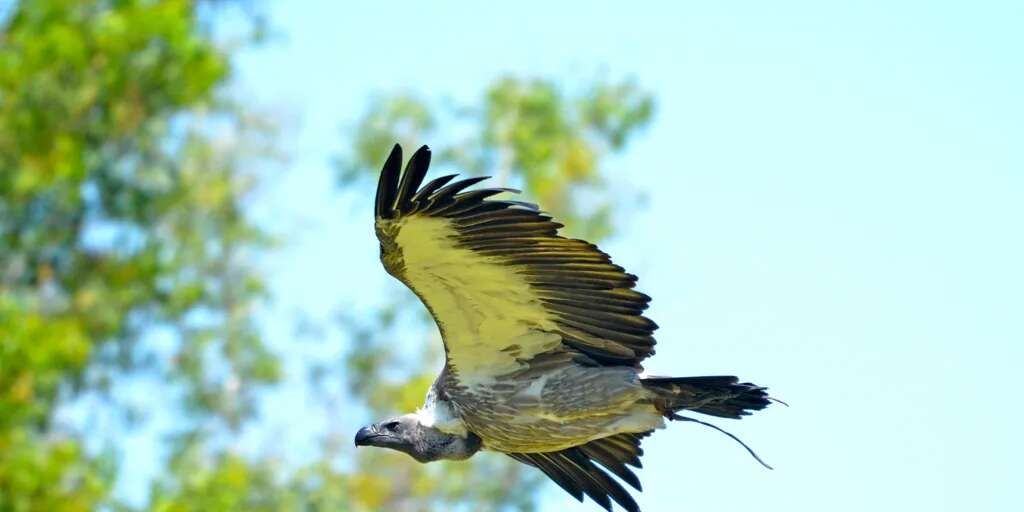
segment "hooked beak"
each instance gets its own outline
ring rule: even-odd
[[[382,433],[378,430],[377,425],[371,425],[362,428],[357,432],[354,440],[355,446],[370,446],[378,444],[373,441],[379,438],[386,438],[390,436]]]

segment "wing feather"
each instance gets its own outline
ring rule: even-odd
[[[406,169],[402,176],[395,199],[394,207],[405,213],[410,213],[415,204],[412,201],[413,196],[417,191],[426,175],[431,159],[431,153],[428,151],[417,151],[408,162]],[[407,208],[404,211],[400,208],[404,206]]]
[[[396,144],[389,155],[382,169],[379,179],[376,196],[375,205],[375,211],[377,219],[386,219],[393,218],[396,213],[394,209],[394,201],[397,195],[397,190],[396,188],[400,173],[400,169],[402,158],[402,150],[400,146]]]
[[[556,452],[538,453],[513,453],[507,454],[519,462],[536,467],[580,502],[585,494],[607,510],[611,510],[612,499],[627,511],[639,512],[639,506],[625,489],[593,462],[595,462],[637,490],[642,491],[640,481],[628,466],[640,467],[640,457],[643,453],[639,442],[651,432],[635,434],[620,434],[592,441],[580,446]]]
[[[456,177],[458,175],[453,174],[437,178],[429,182],[414,195],[410,201],[413,205],[412,213],[426,206],[427,200],[434,192]]]
[[[448,361],[464,381],[491,377],[516,370],[523,360],[554,349],[575,351],[597,364],[635,366],[654,352],[654,323],[642,315],[650,299],[633,289],[637,278],[611,262],[610,257],[588,242],[558,236],[561,225],[529,203],[494,198],[497,194],[516,191],[502,188],[467,189],[487,178],[480,177],[457,180],[452,176],[437,178],[421,187],[431,158],[425,145],[412,156],[403,174],[400,170],[402,151],[396,144],[382,169],[376,196],[376,231],[381,244],[381,260],[387,270],[414,291],[429,309],[442,332]],[[548,470],[564,469],[562,461],[548,464]]]

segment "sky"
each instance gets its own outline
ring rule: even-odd
[[[379,264],[366,199],[336,193],[330,160],[346,144],[346,130],[377,94],[410,90],[427,98],[472,101],[490,81],[507,73],[580,83],[594,76],[633,79],[657,99],[657,114],[649,127],[605,167],[609,177],[646,193],[646,205],[617,221],[618,234],[602,247],[640,279],[638,288],[654,298],[649,316],[660,324],[658,354],[647,363],[649,373],[672,375],[734,374],[769,388],[791,407],[773,406],[740,422],[718,422],[750,444],[775,470],[764,470],[727,437],[696,425],[675,423],[646,442],[640,506],[647,512],[675,510],[850,510],[1009,510],[1018,502],[1021,415],[1015,391],[1024,348],[1024,199],[1024,4],[1017,2],[777,2],[514,2],[484,8],[473,2],[272,2],[266,7],[275,36],[262,46],[242,52],[234,86],[253,102],[285,115],[280,144],[290,158],[249,210],[264,225],[295,236],[265,264],[275,300],[264,322],[273,345],[288,346],[295,312],[326,320],[340,302],[379,303],[392,288]],[[592,511],[550,484],[542,495],[542,511]],[[286,393],[267,399],[282,425],[304,412],[302,401]],[[308,417],[308,421],[354,422],[340,410],[334,418]],[[341,352],[337,346],[322,348],[325,358]]]

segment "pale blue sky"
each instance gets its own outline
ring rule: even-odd
[[[281,145],[292,157],[282,174],[251,208],[254,216],[273,228],[294,233],[293,244],[266,264],[277,300],[265,324],[275,347],[288,347],[290,318],[296,310],[323,320],[341,303],[374,304],[393,289],[377,261],[367,201],[335,193],[329,158],[346,144],[340,126],[353,121],[374,93],[410,90],[431,98],[473,99],[491,79],[507,73],[578,81],[602,72],[613,78],[631,77],[658,97],[658,116],[624,155],[609,163],[609,176],[648,193],[648,205],[619,222],[619,235],[603,247],[640,278],[639,288],[655,298],[649,315],[660,324],[658,354],[647,367],[652,373],[679,375],[732,373],[769,387],[792,407],[772,407],[741,422],[718,421],[752,445],[777,470],[765,471],[726,437],[693,425],[672,425],[647,442],[640,503],[645,511],[1006,510],[1013,508],[1022,450],[1017,386],[1024,339],[1024,205],[1024,5],[1019,2],[859,2],[730,1],[652,3],[518,2],[482,9],[474,2],[401,2],[375,6],[329,2],[279,2],[269,5],[271,23],[283,37],[243,55],[238,72],[238,90],[289,115]],[[293,391],[270,398],[264,409],[281,428],[296,421],[346,423],[363,419],[312,414]],[[579,505],[551,484],[543,496],[542,511],[597,510],[594,504]],[[342,341],[330,338],[323,354],[337,356]]]

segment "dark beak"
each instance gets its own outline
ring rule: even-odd
[[[356,434],[354,442],[356,447],[370,445],[373,439],[381,436],[376,427],[376,425],[372,425],[361,428]]]

